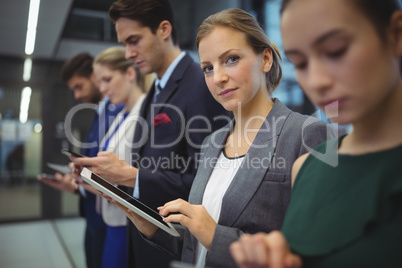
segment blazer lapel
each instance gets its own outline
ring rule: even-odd
[[[190,194],[189,201],[192,204],[201,204],[206,186],[208,182],[214,168],[217,160],[225,144],[231,128],[233,124],[233,121],[224,127],[214,132],[210,137],[211,139],[208,145],[209,147],[205,149],[202,160],[198,167],[198,172],[192,186]]]
[[[102,139],[99,146],[99,152],[103,151],[103,148],[107,140],[116,127],[117,124],[116,119],[120,118],[120,117],[122,114],[122,112],[119,112],[114,118],[113,122],[110,124],[107,134],[106,132]]]
[[[154,112],[154,116],[158,114],[165,104],[168,103],[170,98],[175,92],[178,88],[178,83],[182,78],[183,77],[188,65],[192,62],[192,61],[191,57],[187,54],[186,54],[177,65],[167,83],[165,86],[158,95],[155,107],[153,110]],[[152,96],[154,95],[153,93]]]
[[[143,148],[149,135],[151,126],[153,120],[152,116],[154,116],[158,114],[165,104],[167,104],[169,100],[173,93],[177,91],[178,87],[178,83],[182,78],[187,67],[192,61],[191,57],[186,54],[176,67],[164,88],[159,94],[157,104],[160,104],[152,108],[153,102],[153,97],[155,93],[155,82],[154,82],[145,99],[141,108],[140,112],[140,116],[139,120],[145,120],[142,125],[137,123],[134,136],[134,147],[132,152],[140,155]]]
[[[265,122],[259,131],[251,147],[243,160],[242,164],[229,187],[224,195],[222,205],[220,217],[218,223],[227,226],[232,226],[241,213],[247,205],[258,189],[264,178],[269,170],[269,166],[275,153],[278,137],[289,114],[291,111],[276,99],[273,107],[265,120]],[[260,164],[255,165],[256,162]]]
[[[155,84],[154,82],[151,88],[147,94],[141,106],[138,120],[142,122],[137,122],[136,125],[134,134],[133,139],[133,145],[132,153],[135,154],[140,154],[140,153],[146,142],[150,128],[151,121],[150,118],[150,114],[148,111],[150,110],[150,106],[152,103],[153,97],[155,90]]]
[[[115,153],[125,160],[126,160],[126,138],[130,136],[127,135],[133,136],[133,132],[129,133],[134,129],[135,130],[139,115],[140,109],[141,109],[144,96],[142,96],[136,101],[139,103],[136,103],[129,113],[127,117],[121,124],[119,127],[119,129],[112,138],[114,147],[113,152]],[[120,112],[117,123],[120,123],[121,120],[123,120],[124,112]],[[114,124],[114,130],[117,126],[117,124]]]
[[[117,127],[123,118],[124,114],[124,112],[120,112],[115,118],[115,119],[109,129],[110,130],[107,134],[107,138],[105,134],[105,136],[102,148],[100,148],[100,151],[103,150],[103,147],[107,139],[109,139],[109,146],[113,146],[113,148],[111,151],[117,154],[119,150],[118,148],[120,140],[121,135],[122,135],[121,131],[119,131],[115,132]],[[118,127],[120,128],[125,126],[123,126],[124,122],[122,122],[122,124]]]
[[[189,198],[189,203],[194,204],[202,204],[202,201],[205,189],[213,170],[215,166],[216,160],[218,159],[224,145],[230,132],[231,126],[233,125],[233,121],[221,129],[220,129],[211,134],[211,139],[208,144],[209,148],[205,148],[202,160],[198,167],[196,178],[193,182],[190,193]],[[194,249],[198,247],[197,246],[198,240],[193,236],[191,236],[191,243]]]

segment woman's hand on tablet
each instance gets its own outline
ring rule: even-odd
[[[193,205],[182,199],[177,199],[167,203],[163,206],[158,208],[160,215],[165,216],[164,222],[177,222],[186,227],[197,239],[201,244],[209,250],[215,231],[216,227],[216,223],[212,217],[209,214],[203,205]],[[169,214],[174,213],[176,214]]]
[[[115,205],[125,213],[128,218],[136,227],[145,237],[149,237],[155,234],[155,233],[159,228],[132,211],[119,203],[105,194],[101,193],[101,195]]]

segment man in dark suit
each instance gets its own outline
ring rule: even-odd
[[[93,57],[87,53],[81,53],[74,56],[65,62],[62,67],[61,72],[62,79],[67,83],[69,89],[73,91],[74,98],[85,103],[89,103],[98,105],[97,109],[85,140],[85,144],[94,144],[91,146],[84,146],[81,151],[82,155],[92,157],[97,155],[99,148],[99,143],[107,131],[110,124],[118,113],[119,113],[123,106],[115,106],[111,104],[107,97],[105,98],[100,92],[92,69]],[[75,179],[69,174],[63,176],[56,173],[55,176],[56,180],[52,180],[43,178],[38,178],[43,182],[55,189],[65,191],[74,192],[80,195],[80,215],[86,219],[86,226],[84,244],[85,249],[86,263],[88,268],[100,268],[101,266],[103,249],[106,232],[106,226],[100,214],[96,212],[96,200],[95,195],[90,192],[83,189],[76,190],[71,182]]]
[[[204,138],[213,131],[225,125],[230,118],[226,111],[212,97],[206,85],[200,66],[187,54],[180,49],[172,10],[168,0],[118,0],[110,6],[109,14],[116,27],[118,41],[126,46],[126,57],[134,60],[143,74],[155,72],[157,77],[142,106],[140,113],[141,119],[137,124],[134,137],[131,167],[110,153],[102,153],[95,159],[76,159],[74,164],[91,166],[91,170],[113,183],[134,188],[134,196],[153,209],[177,198],[187,199],[196,171],[197,156]],[[175,258],[147,244],[140,236],[134,225],[129,223],[129,267],[169,267],[169,262]]]

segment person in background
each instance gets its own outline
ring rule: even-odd
[[[183,262],[196,264],[196,267],[233,267],[235,263],[230,254],[229,245],[238,239],[241,234],[277,230],[281,228],[286,209],[289,203],[291,188],[291,168],[294,161],[310,147],[314,147],[327,140],[327,124],[320,120],[293,112],[278,100],[270,96],[281,80],[282,74],[280,63],[281,57],[277,47],[270,41],[254,17],[241,9],[228,9],[212,15],[203,21],[198,30],[196,41],[202,69],[211,95],[227,110],[233,113],[234,119],[225,127],[208,136],[203,143],[200,165],[190,192],[189,202],[179,199],[167,203],[158,208],[165,222],[180,223],[174,225],[181,237],[173,237],[114,201],[152,244],[162,248],[180,257]],[[310,121],[315,123],[306,125]]]
[[[402,156],[402,90],[401,67],[402,45],[402,13],[399,1],[393,0],[374,1],[360,0],[287,0],[282,3],[281,29],[285,53],[296,69],[297,80],[310,100],[321,108],[334,123],[353,125],[353,131],[316,148],[317,153],[333,151],[337,157],[332,163],[323,161],[319,154],[312,153],[301,156],[294,164],[292,174],[295,180],[291,200],[281,232],[243,237],[231,246],[232,253],[240,267],[402,267],[401,251],[402,245],[402,167],[400,163]]]
[[[69,88],[74,93],[74,98],[85,103],[89,103],[98,104],[97,112],[94,117],[84,143],[91,143],[95,142],[95,146],[90,146],[81,149],[81,153],[86,156],[96,156],[99,149],[99,143],[108,129],[112,119],[118,114],[123,107],[122,105],[118,106],[113,105],[99,90],[92,66],[93,62],[93,57],[86,52],[75,55],[64,63],[61,70],[62,79],[66,82]],[[106,226],[100,214],[96,212],[96,196],[92,193],[83,189],[77,190],[73,184],[74,179],[73,175],[69,174],[63,176],[57,172],[55,175],[56,180],[47,179],[42,177],[38,177],[39,180],[55,189],[64,191],[75,192],[80,195],[80,215],[85,217],[86,225],[84,243],[86,262],[88,268],[100,268],[102,261],[102,255],[106,233]]]
[[[140,114],[143,124],[137,124],[134,136],[133,158],[131,165],[107,154],[100,153],[98,159],[74,159],[75,164],[89,166],[91,170],[114,184],[132,187],[129,193],[154,210],[160,205],[177,198],[187,199],[196,171],[197,158],[202,142],[207,135],[226,124],[229,116],[220,104],[214,101],[207,89],[203,75],[197,63],[185,52],[180,49],[172,8],[167,0],[118,0],[111,5],[109,12],[111,20],[115,23],[118,41],[126,46],[126,58],[132,59],[139,68],[142,74],[155,73],[157,77],[141,108]],[[128,228],[129,267],[169,267],[169,262],[176,258],[150,245],[143,240],[134,225],[130,224]]]
[[[110,102],[116,105],[120,104],[124,104],[122,111],[118,114],[101,142],[99,151],[116,155],[116,156],[130,164],[133,137],[137,120],[139,115],[140,108],[145,97],[144,88],[144,78],[139,69],[131,60],[125,58],[125,51],[124,47],[112,47],[103,51],[96,56],[93,63],[94,72],[98,82],[99,88],[101,93],[109,97]],[[97,196],[97,202],[100,207],[102,217],[107,226],[105,244],[103,252],[102,263],[102,268],[115,267],[127,267],[126,233],[127,219],[124,213],[106,200],[100,196]]]

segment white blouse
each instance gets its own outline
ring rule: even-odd
[[[222,200],[226,191],[231,183],[243,161],[244,157],[228,158],[222,151],[214,168],[207,184],[206,188],[204,192],[202,204],[206,209],[215,222],[218,222],[220,214],[222,204]],[[202,244],[198,242],[197,253],[197,260],[196,267],[201,268],[205,266],[205,261],[207,250]]]

